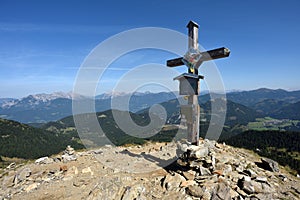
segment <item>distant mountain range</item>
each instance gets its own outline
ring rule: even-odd
[[[260,88],[260,89],[248,91],[238,91],[227,93],[226,96],[227,100],[246,106],[258,112],[262,116],[268,116],[280,119],[291,119],[300,120],[300,111],[299,107],[300,101],[300,91],[288,91],[280,89],[275,90],[264,88]],[[199,102],[205,102],[209,100],[211,95],[207,94],[199,97]],[[214,96],[218,96],[218,94],[214,94]]]
[[[227,95],[227,99],[242,104],[246,106],[252,107],[256,104],[267,99],[272,99],[289,103],[295,103],[299,101],[300,101],[300,90],[296,91],[287,91],[282,89],[278,89],[274,90],[265,88],[260,88],[260,89],[248,91],[235,92],[229,93]]]
[[[19,99],[8,98],[0,99],[0,117],[14,120],[26,123],[43,123],[51,121],[55,121],[68,116],[72,115],[72,100],[79,101],[93,101],[93,99],[79,95],[59,92],[60,93],[30,95],[26,97]],[[234,103],[239,104],[237,107],[246,106],[249,112],[257,112],[261,116],[268,116],[280,119],[295,119],[300,120],[299,108],[300,96],[300,91],[287,91],[280,89],[275,90],[263,88],[255,90],[247,91],[238,91],[230,92],[226,94],[229,104],[233,108],[227,110],[232,113],[234,108]],[[128,110],[132,112],[142,112],[155,104],[160,104],[166,108],[169,119],[173,122],[177,116],[177,122],[180,110],[177,98],[178,93],[168,92],[153,93],[147,92],[143,93],[137,92],[132,94],[126,93],[107,93],[99,95],[95,97],[95,108],[96,112],[104,111],[109,109]],[[206,110],[210,109],[205,104],[210,101],[210,94],[205,94],[198,97],[199,103]],[[125,102],[129,100],[129,108],[127,108]],[[114,101],[114,106],[110,105],[112,100]],[[234,116],[231,116],[231,120],[234,121]]]
[[[0,99],[0,117],[17,121],[24,123],[43,123],[51,121],[55,121],[68,116],[72,115],[72,100],[77,101],[93,101],[93,99],[79,95],[75,95],[71,93],[63,93],[59,93],[30,95],[20,99]],[[111,101],[115,101],[114,109],[124,110],[128,110],[128,108],[124,107],[126,101],[129,100],[129,111],[136,112],[156,104],[161,103],[176,98],[176,93],[168,92],[152,93],[146,92],[144,93],[135,93],[131,94],[127,93],[117,94],[104,94],[100,95],[95,98],[95,110],[98,112],[108,110],[112,108]]]

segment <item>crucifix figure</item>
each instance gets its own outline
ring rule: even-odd
[[[185,65],[188,67],[188,72],[174,78],[174,80],[179,80],[180,82],[179,95],[188,95],[188,105],[181,106],[181,115],[184,115],[187,121],[187,140],[192,144],[198,145],[199,141],[199,128],[200,112],[200,108],[198,103],[199,85],[199,79],[203,79],[204,77],[198,74],[198,68],[203,62],[220,58],[228,57],[230,53],[229,49],[224,47],[204,52],[200,52],[198,45],[198,29],[199,27],[197,23],[190,21],[187,26],[188,30],[188,50],[186,54],[182,57],[170,60],[167,61],[167,67],[175,67]]]

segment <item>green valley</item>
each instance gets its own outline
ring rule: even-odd
[[[280,130],[285,131],[283,130],[291,131],[295,131],[300,130],[300,120],[281,119],[276,119],[269,117],[265,117],[263,118],[256,118],[255,122],[249,122],[247,125],[247,129],[252,130]]]

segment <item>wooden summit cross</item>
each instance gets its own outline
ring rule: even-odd
[[[167,67],[175,67],[180,66],[185,64],[188,68],[188,72],[174,78],[174,80],[179,80],[180,82],[179,95],[188,95],[188,105],[181,106],[181,115],[184,115],[187,121],[187,136],[188,142],[198,145],[199,143],[199,128],[200,112],[200,108],[198,103],[199,85],[199,79],[203,79],[204,77],[198,74],[198,68],[203,62],[220,58],[228,57],[230,53],[229,49],[224,47],[204,52],[200,52],[198,45],[198,29],[199,27],[197,23],[190,21],[187,26],[188,30],[188,52],[182,57],[170,60],[167,61]]]

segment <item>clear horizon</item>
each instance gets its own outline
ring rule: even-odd
[[[39,92],[41,93],[34,93],[28,94],[24,96],[20,96],[12,97],[14,96],[8,97],[1,97],[0,95],[0,99],[12,98],[13,99],[19,99],[30,96],[31,95],[49,95],[57,93],[61,93],[65,94],[72,93],[72,91],[66,91],[68,92],[60,91],[55,91],[51,93]],[[300,90],[287,90],[280,88],[253,88],[255,89],[245,90],[235,90],[237,89],[230,90],[226,90],[226,93],[238,92],[249,91],[253,91],[261,89],[279,90],[284,90],[290,92],[300,91]],[[148,91],[138,91],[142,93],[146,93],[148,92],[153,93],[168,92],[172,92],[179,93],[179,91],[178,90],[174,91],[150,91],[146,90]],[[209,91],[208,90],[203,90],[202,92],[201,90],[199,96],[209,93]],[[109,94],[113,91],[109,92],[99,93],[94,96],[97,96],[105,94]],[[124,92],[124,94],[130,94],[134,92],[132,92]],[[215,93],[219,93],[216,91],[210,91],[210,92]],[[76,95],[80,95],[82,94],[78,94]],[[83,94],[82,96],[84,96]]]
[[[250,2],[242,2],[235,0],[217,3],[206,1],[191,1],[187,6],[185,1],[173,1],[172,4],[162,1],[113,1],[105,2],[91,1],[87,2],[77,1],[37,1],[33,0],[25,1],[1,1],[0,2],[0,82],[2,86],[0,90],[0,98],[21,98],[31,94],[50,93],[60,91],[67,92],[72,91],[77,72],[85,58],[97,45],[113,35],[133,28],[152,27],[158,27],[171,29],[187,35],[186,25],[190,19],[199,24],[199,44],[208,50],[225,46],[231,50],[231,54],[228,58],[216,60],[215,63],[223,80],[225,91],[238,90],[252,90],[260,88],[281,89],[292,91],[299,90],[300,61],[298,57],[300,27],[296,24],[300,24],[300,2],[296,0],[283,1],[275,0],[271,2],[254,0]],[[98,94],[105,93],[113,90],[114,86],[123,75],[137,66],[150,63],[165,65],[166,60],[177,57],[176,55],[158,50],[145,49],[124,55],[111,64],[99,83],[100,89],[95,92]],[[160,70],[139,75],[139,79],[158,76],[169,81],[173,88],[178,86],[177,82],[173,81],[173,75],[163,74]],[[201,74],[208,80],[214,78],[206,75],[206,64],[200,67]],[[186,72],[186,66],[176,68],[178,73]],[[207,90],[205,83],[201,85],[201,90]],[[186,52],[186,47],[182,45],[182,50]],[[135,84],[134,80],[129,84]]]

